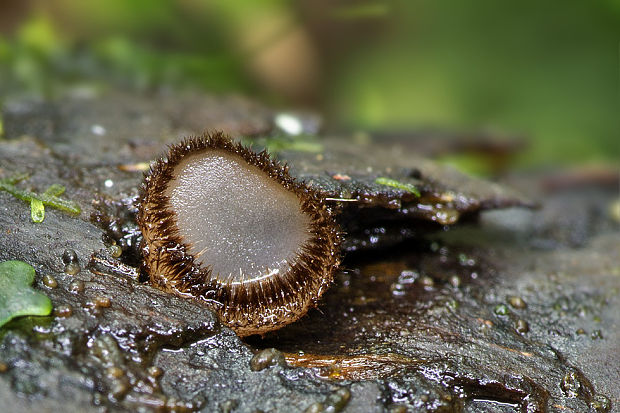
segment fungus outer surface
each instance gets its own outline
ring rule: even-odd
[[[147,274],[152,285],[163,290],[186,297],[191,296],[213,307],[222,321],[242,336],[265,333],[297,320],[313,307],[332,282],[334,273],[339,264],[340,234],[332,215],[332,210],[315,190],[291,178],[286,167],[271,159],[266,152],[256,153],[218,132],[190,138],[170,147],[168,155],[154,163],[142,186],[137,219],[143,235],[142,251],[143,255],[142,270]]]
[[[297,196],[280,185],[256,167],[248,164],[237,155],[214,149],[205,149],[203,152],[185,157],[174,169],[174,175],[165,192],[176,215],[178,231],[185,241],[189,252],[201,266],[209,266],[214,277],[221,282],[235,283],[252,280],[290,270],[290,263],[297,258],[299,246],[309,242],[310,219],[302,213]]]

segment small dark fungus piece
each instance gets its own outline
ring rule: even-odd
[[[281,327],[298,319],[314,306],[330,284],[339,262],[340,235],[333,219],[331,209],[315,190],[291,178],[286,167],[271,159],[266,152],[256,153],[220,133],[187,139],[171,147],[166,157],[156,161],[147,174],[142,188],[137,220],[143,235],[143,269],[153,285],[163,290],[187,297],[193,297],[211,305],[217,312],[221,320],[242,336],[261,334]]]

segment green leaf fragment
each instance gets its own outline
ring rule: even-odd
[[[420,192],[414,185],[406,183],[401,182],[390,178],[384,177],[378,177],[375,181],[375,183],[392,187],[406,191],[411,193],[419,197],[421,196]]]
[[[42,195],[42,196],[47,197],[53,197],[62,195],[65,191],[65,187],[61,185],[57,184],[52,184]]]
[[[80,214],[81,208],[74,202],[59,198],[65,191],[65,187],[61,185],[55,184],[51,185],[46,191],[41,194],[17,188],[15,184],[27,178],[27,175],[20,174],[6,179],[0,179],[0,191],[5,191],[11,194],[17,198],[30,203],[31,207],[31,217],[34,222],[42,222],[44,218],[44,205],[46,205],[60,210],[74,214]]]
[[[21,316],[41,316],[50,315],[52,308],[52,304],[49,298],[43,294],[33,289],[31,286],[34,281],[35,271],[33,267],[22,261],[13,260],[0,263],[0,327],[12,319]]]
[[[44,206],[42,200],[32,198],[30,202],[31,212],[31,217],[33,222],[38,223],[43,222],[45,215]]]

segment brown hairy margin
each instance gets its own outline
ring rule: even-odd
[[[305,315],[310,308],[316,306],[320,297],[332,282],[334,273],[340,262],[339,246],[341,239],[340,232],[332,216],[333,212],[315,190],[294,180],[288,173],[288,167],[272,160],[265,151],[257,153],[232,140],[220,131],[188,138],[170,147],[166,157],[158,159],[150,168],[141,187],[137,220],[144,237],[142,246],[143,258],[142,270],[148,274],[151,283],[162,290],[185,296],[191,296],[208,304],[217,312],[221,320],[241,336],[265,333],[295,321]],[[173,170],[185,156],[209,149],[219,149],[236,154],[265,173],[288,190],[296,193],[301,205],[301,210],[311,218],[311,239],[298,249],[299,253],[288,272],[267,279],[237,284],[223,283],[213,278],[210,269],[196,265],[177,229],[175,214],[170,208],[167,197],[164,193],[168,183],[173,177]]]

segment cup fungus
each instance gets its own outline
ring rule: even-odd
[[[340,237],[330,209],[316,191],[294,180],[288,173],[288,168],[271,159],[266,152],[256,153],[218,132],[188,139],[170,147],[167,156],[156,161],[147,174],[141,190],[138,220],[143,236],[143,268],[153,285],[163,290],[187,297],[193,297],[209,304],[216,310],[221,320],[242,336],[265,333],[295,321],[315,305],[330,284],[339,262],[338,248]]]

